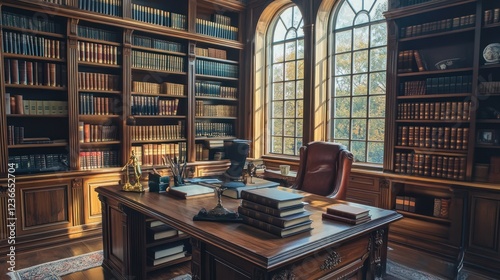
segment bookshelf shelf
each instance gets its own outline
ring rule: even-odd
[[[172,98],[185,99],[189,97],[182,95],[172,95],[160,93],[147,93],[135,92],[130,93],[133,95],[150,96],[152,96],[164,98]]]
[[[238,78],[226,77],[221,76],[205,75],[197,74],[196,77],[200,79],[214,80],[231,81],[236,81],[240,80]]]
[[[65,36],[61,34],[49,32],[40,31],[34,30],[30,30],[27,32],[26,31],[26,29],[11,26],[7,25],[3,25],[2,28],[4,30],[14,31],[21,32],[25,32],[27,33],[30,34],[34,34],[41,35],[45,37],[60,38],[65,38]]]
[[[428,39],[432,39],[436,37],[442,37],[462,35],[465,33],[472,33],[476,30],[475,29],[474,27],[466,27],[468,28],[464,28],[452,30],[448,30],[441,32],[437,32],[435,33],[416,36],[402,38],[398,41],[403,42],[408,42],[417,41]]]
[[[207,120],[212,119],[216,119],[225,120],[223,119],[233,120],[237,119],[237,117],[223,116],[197,116],[196,119],[203,119]]]
[[[176,75],[188,75],[186,74],[188,73],[184,72],[168,71],[152,69],[150,68],[146,68],[132,67],[133,72],[134,71],[137,71],[151,73],[167,74]]]
[[[448,74],[464,72],[472,72],[473,68],[471,67],[465,67],[467,68],[462,68],[443,70],[436,70],[428,71],[416,72],[398,73],[397,76],[400,77],[407,77],[422,76],[437,75]]]
[[[440,223],[449,225],[452,222],[448,219],[442,218],[425,215],[419,214],[401,210],[397,210],[397,212],[402,214],[404,216],[409,218],[422,220],[427,221]]]
[[[450,93],[448,94],[430,94],[414,95],[402,96],[398,96],[395,98],[400,99],[445,99],[452,98],[469,97],[473,95],[469,93]]]
[[[104,146],[113,145],[118,145],[122,143],[119,141],[103,141],[101,142],[88,142],[80,143],[80,144],[83,148],[94,147]]]
[[[173,143],[186,141],[186,139],[184,138],[179,138],[175,139],[170,139],[152,140],[132,140],[132,143],[134,144],[138,144],[155,143]]]
[[[103,68],[108,68],[121,69],[122,67],[121,65],[107,64],[91,62],[87,62],[79,61],[79,65],[82,66],[94,67]]]
[[[236,61],[223,59],[211,57],[205,56],[197,56],[197,59],[201,59],[208,60],[216,61],[226,63],[233,64],[237,64],[240,62]]]
[[[122,95],[122,93],[121,91],[103,90],[93,90],[79,89],[78,92],[81,93],[99,93],[109,95]]]
[[[63,147],[67,147],[69,143],[65,142],[63,143],[59,143],[41,144],[26,144],[8,145],[9,150],[10,149],[22,149],[41,148],[46,148]]]
[[[160,119],[158,120],[165,119],[184,119],[187,117],[183,115],[133,115],[135,119]]]
[[[19,59],[28,60],[47,61],[49,61],[55,63],[64,63],[66,60],[62,58],[58,59],[58,58],[45,57],[41,56],[25,55],[21,54],[5,53],[3,54],[4,58]]]
[[[77,37],[78,41],[89,42],[106,45],[115,46],[119,47],[123,44],[116,42],[104,40],[101,40],[84,37]]]
[[[52,114],[46,115],[44,114],[40,115],[22,114],[8,114],[7,117],[12,118],[35,118],[39,119],[52,118],[66,118],[69,116],[65,114],[56,114],[50,115]]]
[[[67,91],[67,88],[65,87],[49,86],[33,85],[13,84],[5,84],[5,87],[8,88],[16,88],[30,90],[41,90],[60,91]]]
[[[414,120],[397,120],[394,122],[399,123],[419,123],[440,124],[444,123],[455,124],[459,125],[462,124],[467,124],[471,122],[467,120],[426,120],[416,119]]]

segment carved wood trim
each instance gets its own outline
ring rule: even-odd
[[[272,280],[292,280],[296,279],[296,277],[291,269],[287,268],[287,269],[280,270],[278,273],[273,275]],[[256,279],[265,279],[265,276],[264,278],[261,277]]]
[[[84,207],[83,196],[83,180],[80,178],[76,179],[72,179],[72,185],[71,189],[73,202],[72,207],[74,208],[72,209],[73,215],[73,225],[80,225],[84,224],[84,215],[83,211],[82,211]]]
[[[342,262],[342,258],[338,252],[337,251],[333,251],[329,253],[327,258],[322,262],[324,263],[320,266],[320,270],[331,270],[341,263]]]

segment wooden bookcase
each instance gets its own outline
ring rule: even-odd
[[[498,112],[500,102],[500,62],[488,63],[482,56],[487,45],[500,41],[500,21],[493,16],[495,9],[499,12],[500,5],[491,1],[473,0],[454,1],[444,0],[428,1],[391,1],[386,17],[388,21],[388,61],[386,135],[384,172],[398,174],[393,184],[390,206],[397,207],[397,198],[406,197],[416,198],[417,213],[402,209],[405,219],[391,225],[391,240],[434,252],[439,248],[438,253],[452,260],[457,260],[457,269],[461,266],[466,246],[464,242],[468,201],[463,186],[470,182],[482,181],[493,182],[493,178],[480,174],[478,167],[493,165],[500,155],[498,131],[500,124]],[[429,213],[429,204],[436,199],[443,200],[450,205],[445,217]]]
[[[202,0],[176,1],[113,0],[107,1],[73,0],[22,1],[0,0],[0,8],[3,19],[1,28],[0,77],[0,157],[8,160],[0,162],[0,174],[7,174],[9,162],[17,162],[16,175],[21,183],[17,189],[20,209],[24,207],[23,189],[37,187],[34,183],[47,182],[56,186],[62,185],[61,195],[76,194],[78,203],[61,205],[65,210],[65,223],[58,226],[59,234],[66,236],[85,229],[86,222],[97,223],[94,197],[90,195],[92,188],[99,184],[119,183],[121,169],[133,149],[142,160],[144,180],[149,169],[158,168],[164,174],[168,174],[163,158],[168,155],[187,161],[190,168],[196,174],[219,172],[227,167],[227,160],[218,161],[213,170],[209,166],[215,160],[203,161],[196,159],[195,144],[205,144],[205,140],[222,140],[242,137],[242,109],[244,91],[240,74],[245,50],[242,29],[246,5],[239,1]],[[200,83],[218,85],[220,93],[230,91],[231,95],[206,96],[196,89]],[[45,226],[39,226],[40,230],[33,229],[30,233],[32,243],[47,237]],[[198,117],[195,113],[197,101],[210,108]],[[11,112],[10,97],[20,110]],[[204,135],[196,131],[200,123],[205,124]],[[25,139],[34,138],[29,144],[20,141],[23,130]],[[37,205],[39,213],[52,213],[42,210],[50,206]],[[1,226],[2,237],[7,236],[7,227]],[[200,53],[199,49],[210,50],[210,54]],[[217,50],[218,57],[211,56],[213,50]],[[35,107],[32,114],[29,100]],[[69,219],[74,214],[79,218]]]

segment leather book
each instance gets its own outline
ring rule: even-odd
[[[284,217],[295,214],[299,213],[304,212],[304,208],[303,204],[287,207],[281,209],[277,209],[265,206],[260,204],[245,200],[242,200],[242,207],[250,209],[253,209],[263,213],[271,215],[277,217]]]
[[[260,188],[262,189],[244,190],[241,193],[241,199],[247,200],[278,209],[281,209],[285,207],[302,204],[303,195],[296,193],[291,190],[280,189],[274,188]]]
[[[364,208],[354,206],[345,204],[335,204],[326,208],[326,213],[334,215],[348,218],[353,219],[359,219],[365,217],[369,215],[369,210]]]
[[[278,217],[266,214],[250,208],[246,208],[242,206],[238,206],[238,213],[260,221],[261,221],[277,226],[281,228],[286,228],[302,223],[306,222],[310,220],[310,213],[306,211],[303,211],[299,213],[282,217]]]
[[[338,221],[349,224],[354,225],[360,224],[371,220],[371,216],[369,215],[359,219],[353,219],[327,213],[322,213],[322,218],[325,219]]]
[[[283,238],[305,232],[309,231],[313,228],[311,226],[312,222],[311,220],[301,223],[285,228],[278,227],[256,219],[240,214],[240,216],[243,220],[244,223],[249,225],[260,229]]]

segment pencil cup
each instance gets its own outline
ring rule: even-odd
[[[279,166],[280,168],[281,175],[284,175],[285,176],[289,174],[290,170],[290,165],[281,165]]]

